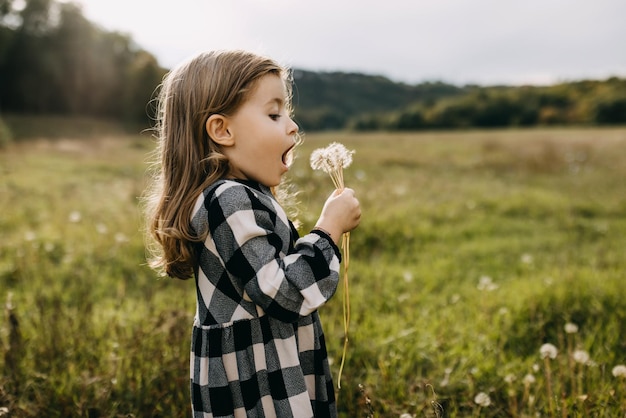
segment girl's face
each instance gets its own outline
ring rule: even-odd
[[[230,161],[231,170],[230,175],[236,178],[256,181],[268,187],[273,187],[280,183],[282,175],[288,171],[288,152],[295,146],[295,136],[298,130],[298,126],[290,117],[286,108],[286,91],[284,82],[278,75],[268,74],[257,80],[248,98],[241,106],[234,115],[228,117],[226,122],[229,133],[232,137],[232,145],[223,148],[224,153]]]

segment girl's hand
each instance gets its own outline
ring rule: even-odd
[[[355,195],[354,190],[345,187],[343,190],[335,190],[326,201],[322,210],[320,217],[315,225],[330,234],[331,237],[336,244],[339,244],[343,233],[351,231],[359,225],[361,214],[360,204]]]

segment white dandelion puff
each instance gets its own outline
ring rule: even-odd
[[[26,232],[24,237],[26,241],[30,241],[28,242],[34,241],[37,237],[36,233],[33,231],[30,231]]]
[[[511,384],[516,381],[516,376],[512,374],[508,374],[504,377],[504,381],[509,384]]]
[[[128,237],[124,234],[120,232],[119,232],[115,234],[115,241],[120,244],[125,243],[129,241]]]
[[[81,221],[82,217],[81,213],[78,211],[73,211],[69,214],[68,221],[72,223],[77,223]]]
[[[475,396],[474,401],[476,404],[482,407],[487,407],[491,404],[491,400],[488,394],[484,393],[485,392],[480,392]]]
[[[526,253],[522,255],[520,259],[523,264],[532,264],[534,260],[533,256],[530,254]]]
[[[569,322],[565,324],[564,329],[567,334],[573,334],[577,333],[579,329],[577,325],[575,323]]]
[[[487,276],[481,276],[479,280],[479,282],[477,286],[478,290],[484,291],[488,291],[488,292],[496,290],[498,287],[498,285],[494,283],[491,277]]]
[[[528,374],[527,373],[523,379],[523,381],[524,385],[529,386],[535,383],[536,381],[536,379],[534,375],[529,373]]]
[[[624,365],[618,365],[612,368],[612,375],[615,377],[622,378],[626,378],[626,366]]]
[[[341,189],[344,187],[343,178],[343,169],[351,165],[352,161],[352,156],[355,151],[349,150],[342,144],[334,142],[324,148],[315,149],[311,154],[310,161],[311,168],[315,170],[320,170],[330,175],[336,188]]]
[[[540,348],[540,352],[541,358],[545,359],[546,358],[555,359],[557,356],[558,352],[557,348],[553,344],[547,343],[543,344]]]
[[[590,356],[586,351],[582,350],[577,350],[572,354],[572,358],[573,358],[575,362],[582,364],[588,364],[590,360]]]
[[[98,223],[96,226],[96,231],[100,234],[106,234],[108,231],[108,229],[106,225],[102,223]]]

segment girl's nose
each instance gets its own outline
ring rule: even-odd
[[[298,131],[299,127],[298,126],[293,120],[294,119],[289,118],[290,122],[288,127],[289,131],[288,130],[289,135],[295,135]]]

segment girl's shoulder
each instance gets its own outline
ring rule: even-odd
[[[199,198],[196,205],[200,206],[217,208],[218,207],[227,212],[249,209],[257,209],[275,211],[279,205],[276,201],[270,189],[254,181],[233,179],[220,179],[207,187]]]
[[[270,189],[254,181],[234,179],[220,179],[212,184],[204,190],[203,194],[205,200],[214,198],[218,198],[219,200],[233,198],[241,198],[248,199],[252,197],[257,199],[262,198],[273,197]]]

